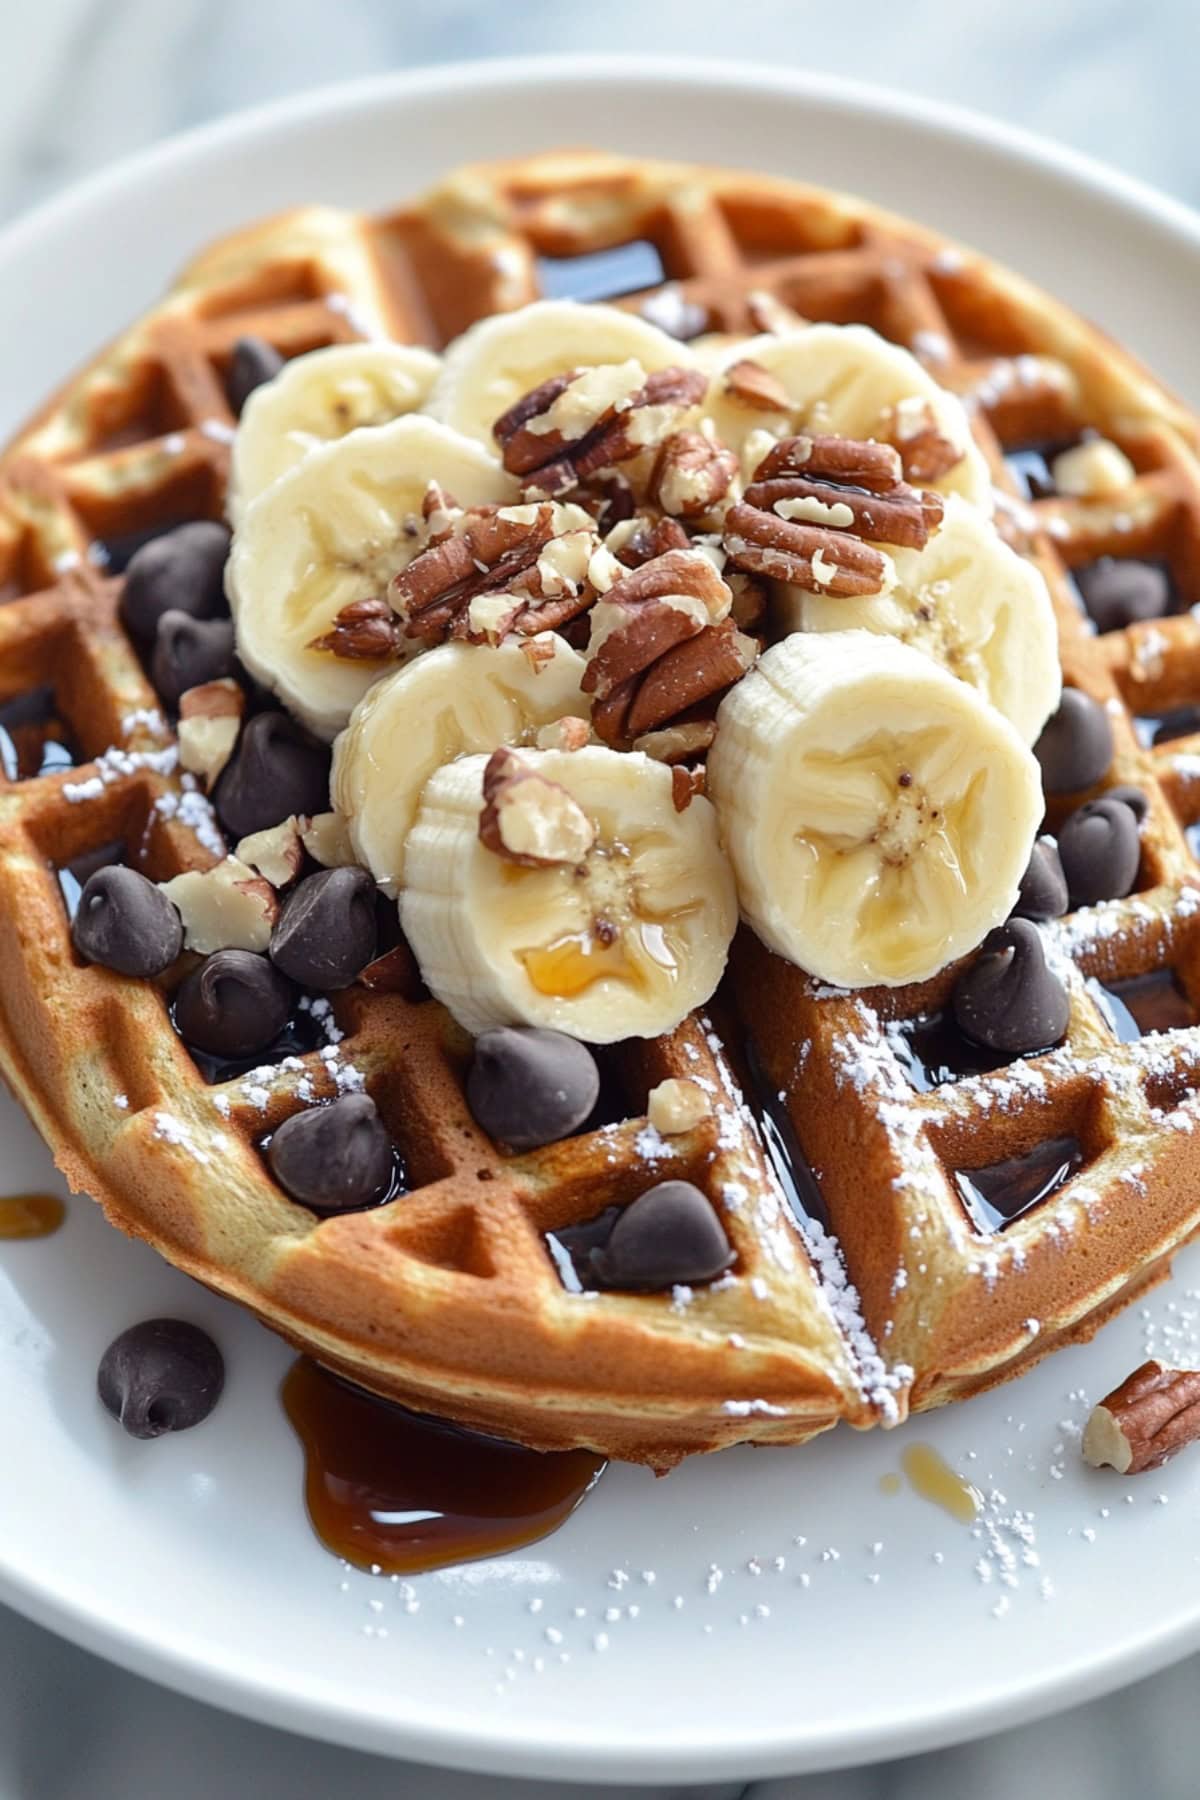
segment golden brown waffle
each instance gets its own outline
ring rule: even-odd
[[[429,197],[378,220],[307,208],[225,240],[194,261],[168,299],[62,391],[0,462],[0,700],[48,684],[83,766],[0,785],[0,1043],[5,1071],[73,1184],[98,1196],[110,1218],[328,1363],[384,1394],[543,1447],[585,1444],[659,1466],[738,1440],[797,1442],[843,1418],[860,1427],[976,1391],[1081,1336],[1165,1272],[1170,1253],[1200,1226],[1199,1029],[1119,1043],[1104,1021],[1095,984],[1167,969],[1200,1002],[1200,886],[1183,830],[1200,816],[1200,739],[1144,748],[1136,723],[1200,698],[1200,629],[1189,613],[1099,638],[1090,635],[1065,571],[1106,552],[1166,557],[1182,596],[1200,598],[1198,423],[1117,346],[1019,278],[862,202],[760,176],[572,152],[460,171]],[[1151,797],[1137,892],[1049,928],[1073,998],[1068,1040],[1055,1052],[918,1093],[901,1068],[898,1024],[941,1006],[954,972],[918,989],[826,994],[744,934],[712,1018],[609,1055],[613,1125],[519,1158],[501,1156],[474,1124],[462,1098],[468,1043],[414,979],[396,995],[352,989],[333,1002],[341,1042],[210,1087],[171,1027],[163,990],[82,964],[72,949],[56,869],[114,839],[154,878],[212,861],[220,848],[202,803],[179,788],[153,693],[115,615],[119,585],[97,550],[177,520],[221,515],[232,421],[221,380],[235,339],[254,333],[287,354],[376,332],[439,346],[475,319],[538,296],[540,263],[635,241],[655,244],[676,301],[700,307],[711,330],[756,328],[766,294],[815,319],[865,322],[910,348],[967,401],[1002,494],[1005,530],[1045,570],[1057,603],[1065,677],[1110,705],[1118,753],[1109,781],[1139,783]],[[708,1288],[651,1296],[567,1291],[545,1238],[676,1173],[698,1182],[716,1202],[738,1254],[732,1273]],[[273,1184],[257,1144],[294,1110],[362,1080],[402,1151],[411,1191],[379,1209],[317,1221]],[[1129,491],[1103,501],[1021,500],[1001,455],[1006,445],[1073,437],[1087,425],[1118,442],[1138,471]],[[1001,1231],[982,1228],[954,1180],[1059,1139],[1073,1144],[1074,1176]],[[759,1137],[764,1106],[779,1134],[785,1104],[840,1246],[788,1203]],[[667,1151],[642,1117],[649,1086],[673,1073],[711,1082],[716,1115]]]

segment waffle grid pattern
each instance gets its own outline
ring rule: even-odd
[[[578,154],[466,170],[424,200],[374,222],[312,208],[222,242],[193,262],[167,300],[60,393],[0,461],[0,702],[46,684],[81,756],[74,771],[0,785],[0,1032],[5,1070],[74,1184],[98,1195],[111,1217],[329,1363],[386,1394],[547,1448],[580,1442],[657,1465],[738,1440],[796,1442],[842,1418],[862,1426],[977,1390],[1094,1327],[1164,1271],[1171,1251],[1200,1225],[1193,1088],[1200,1071],[1200,1028],[1118,1045],[1088,984],[1171,967],[1200,1011],[1200,877],[1182,832],[1200,817],[1200,737],[1147,748],[1136,723],[1200,699],[1200,629],[1189,613],[1096,638],[1076,601],[1068,570],[1103,554],[1164,556],[1181,595],[1200,597],[1200,485],[1196,423],[1122,352],[1016,277],[861,203],[757,177]],[[635,240],[653,242],[670,281],[666,300],[702,307],[714,330],[754,330],[764,293],[812,318],[867,323],[911,349],[967,401],[996,478],[1003,529],[1046,572],[1057,606],[1065,677],[1109,705],[1118,749],[1109,784],[1136,783],[1151,797],[1137,891],[1047,930],[1073,999],[1067,1042],[1049,1055],[917,1094],[890,1049],[886,1022],[939,1009],[953,979],[858,997],[823,992],[744,934],[712,1021],[694,1018],[669,1039],[620,1047],[610,1069],[622,1120],[523,1158],[502,1157],[473,1123],[462,1098],[468,1043],[411,974],[402,992],[337,995],[321,1049],[210,1087],[169,1025],[167,991],[81,965],[73,952],[55,870],[112,840],[155,879],[214,860],[219,848],[204,801],[180,783],[168,728],[116,614],[121,546],[171,521],[221,514],[232,425],[222,375],[237,337],[260,335],[285,354],[381,333],[438,347],[476,318],[538,296],[538,258],[580,255]],[[668,1173],[696,1180],[718,1204],[738,1254],[733,1272],[708,1289],[662,1296],[566,1293],[543,1236],[631,1198]],[[257,1146],[291,1111],[359,1084],[370,1090],[398,1143],[413,1190],[387,1207],[317,1222],[272,1184]],[[1138,472],[1131,489],[1105,500],[1021,499],[1003,459],[1006,446],[1072,439],[1089,426],[1120,443]],[[1064,1135],[1083,1147],[1080,1174],[1001,1233],[983,1234],[967,1215],[952,1179]],[[842,1257],[814,1219],[793,1218],[742,1094],[747,1037],[818,1178]],[[670,1074],[708,1082],[716,1111],[687,1138],[660,1140],[643,1118],[648,1088]]]

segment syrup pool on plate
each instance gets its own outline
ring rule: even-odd
[[[59,1197],[48,1193],[26,1193],[0,1197],[0,1240],[35,1239],[49,1236],[59,1229],[65,1218],[65,1204]]]

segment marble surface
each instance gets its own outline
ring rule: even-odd
[[[737,9],[737,41],[729,47],[719,31],[730,10],[712,0],[607,0],[602,9],[581,0],[527,0],[519,7],[485,0],[74,0],[4,5],[6,62],[17,74],[0,113],[0,222],[117,156],[222,113],[326,81],[469,56],[561,51],[722,52],[854,76],[981,109],[1097,155],[1193,203],[1200,202],[1200,135],[1193,129],[1195,71],[1200,61],[1200,11],[1191,0],[1007,0],[1003,7],[953,5],[952,0],[858,0],[851,12],[780,0],[755,0]],[[0,1800],[268,1800],[387,1799],[494,1800],[586,1800],[614,1790],[428,1772],[307,1742],[218,1713],[115,1670],[0,1609]],[[1196,1793],[1200,1716],[1192,1698],[1200,1672],[1198,1658],[1108,1700],[981,1743],[871,1769],[792,1780],[685,1790],[700,1800],[961,1800],[1015,1800],[1031,1791],[1064,1800],[1178,1800]]]

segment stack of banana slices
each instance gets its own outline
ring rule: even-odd
[[[678,342],[634,314],[604,305],[542,302],[477,323],[443,353],[377,342],[302,355],[249,398],[236,435],[229,507],[235,535],[227,576],[242,663],[317,737],[334,743],[332,797],[358,857],[393,898],[427,984],[468,1031],[509,1023],[554,1027],[594,1044],[668,1032],[716,989],[740,914],[770,947],[823,982],[849,988],[924,980],[973,947],[1011,911],[1043,811],[1038,767],[1030,748],[1060,698],[1053,610],[1041,575],[1002,541],[991,522],[991,482],[961,406],[910,355],[863,327],[795,324],[754,339]],[[605,643],[618,628],[647,639],[642,672],[660,648],[707,629],[739,644],[739,679],[682,716],[702,728],[623,739],[599,727]],[[863,445],[895,459],[922,506],[922,530],[895,532],[851,453]],[[729,515],[749,502],[768,540],[781,522],[823,534],[798,582],[795,562],[746,553]],[[515,584],[478,555],[472,520],[514,540],[537,527],[539,550]],[[590,487],[581,442],[617,421],[623,458]],[[843,471],[844,499],[802,479],[811,441]],[[434,547],[450,545],[438,565],[476,597],[454,609],[424,575]],[[362,618],[378,636],[339,651],[338,625]],[[675,480],[662,479],[663,435],[681,434]],[[548,607],[552,628],[513,628],[518,612]],[[539,432],[555,477],[539,487]],[[704,479],[722,469],[720,497]]]

